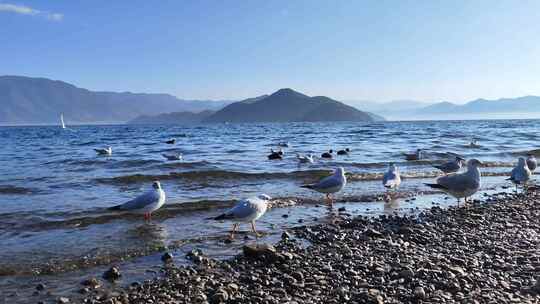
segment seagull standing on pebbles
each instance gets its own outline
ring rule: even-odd
[[[331,196],[331,194],[336,193],[342,190],[346,186],[347,180],[345,174],[344,167],[339,167],[334,171],[333,175],[327,177],[319,181],[318,183],[303,185],[302,188],[306,188],[314,190],[320,193],[325,193],[328,201],[329,206],[332,207],[333,203]]]
[[[163,206],[165,202],[166,198],[165,193],[162,189],[159,181],[155,181],[152,185],[153,189],[139,196],[134,199],[123,204],[111,207],[109,210],[123,211],[127,211],[133,213],[145,214],[144,215],[145,220],[151,220],[151,213],[157,210]]]
[[[241,222],[250,222],[252,230],[257,238],[260,236],[256,230],[255,221],[265,214],[268,208],[268,203],[271,197],[265,194],[262,194],[256,197],[250,198],[237,202],[235,206],[224,213],[218,216],[210,219],[219,220],[231,220],[235,222],[233,225],[232,230],[230,235],[230,239],[234,239],[234,235],[238,228]]]
[[[439,189],[455,197],[458,201],[458,205],[461,198],[465,198],[465,202],[467,202],[467,198],[473,195],[480,189],[481,181],[481,174],[478,167],[482,164],[478,159],[470,159],[467,164],[467,171],[462,173],[455,173],[439,177],[434,184],[425,184],[428,186],[435,189]]]
[[[528,154],[528,156],[526,160],[527,166],[531,172],[532,173],[534,172],[537,167],[537,161],[534,155],[532,154]]]
[[[518,159],[518,163],[516,166],[511,172],[511,176],[506,180],[509,180],[513,182],[516,186],[516,193],[518,190],[518,185],[523,185],[524,189],[526,187],[526,183],[530,180],[532,174],[527,165],[525,158],[521,157]]]

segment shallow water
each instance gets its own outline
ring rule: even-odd
[[[236,199],[263,192],[281,200],[301,201],[306,198],[320,199],[319,195],[298,187],[303,183],[315,181],[336,166],[343,166],[349,174],[349,184],[340,196],[351,214],[378,214],[382,212],[408,212],[431,206],[433,200],[446,204],[454,203],[440,195],[416,195],[429,190],[421,185],[440,174],[431,166],[448,158],[447,152],[457,153],[467,158],[477,157],[487,164],[482,170],[485,190],[505,185],[503,178],[517,157],[530,151],[537,152],[536,135],[540,129],[540,120],[494,121],[346,123],[236,124],[185,126],[79,126],[66,130],[55,127],[0,127],[0,245],[0,289],[6,292],[30,285],[36,280],[58,281],[58,292],[62,291],[62,278],[71,278],[97,272],[107,265],[129,260],[134,278],[144,278],[150,261],[155,262],[160,251],[167,247],[183,253],[196,246],[215,257],[227,257],[237,253],[241,242],[226,245],[222,242],[231,224],[201,220],[221,212]],[[328,215],[326,209],[312,204],[303,204],[298,206],[272,209],[259,223],[269,241],[279,237],[280,231],[294,225],[320,221]],[[155,214],[153,223],[143,223],[141,217],[106,211],[107,207],[123,202],[148,189],[152,181],[160,179],[168,198],[166,206]],[[401,197],[394,206],[377,201],[383,191],[379,179],[389,162],[395,162],[400,168],[405,179],[400,190]],[[332,160],[317,160],[314,165],[298,165],[295,153],[313,153],[318,155],[328,149],[342,149],[346,147],[352,148],[349,156],[337,156]],[[285,160],[269,161],[266,156],[271,148],[284,141],[292,145],[285,149]],[[405,162],[401,154],[417,148],[426,149],[427,161]],[[92,149],[112,145],[114,154],[110,157],[98,157]],[[185,160],[178,162],[165,161],[161,153],[182,152]],[[472,149],[467,145],[474,134],[482,147]],[[177,138],[176,145],[164,144],[170,138]],[[406,202],[406,196],[417,198]]]

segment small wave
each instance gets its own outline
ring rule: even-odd
[[[98,178],[94,180],[99,183],[110,184],[127,184],[141,182],[150,182],[156,180],[177,180],[186,179],[190,181],[198,180],[219,179],[225,180],[230,179],[253,179],[258,180],[281,179],[310,178],[319,178],[328,174],[329,170],[314,170],[296,171],[288,173],[286,172],[266,173],[250,173],[233,171],[219,170],[209,170],[205,171],[173,172],[167,174],[149,175],[143,174],[139,174],[120,176],[109,178]]]
[[[9,185],[0,185],[0,195],[4,194],[6,195],[13,194],[17,195],[32,194],[39,192],[39,190],[32,188],[21,187],[17,186]]]

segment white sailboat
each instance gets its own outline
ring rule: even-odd
[[[63,115],[62,113],[60,117],[61,121],[62,129],[66,129],[65,123],[64,122]]]

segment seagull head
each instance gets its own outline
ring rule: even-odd
[[[470,159],[467,164],[468,164],[469,169],[470,168],[476,168],[484,164],[480,161],[476,159]]]
[[[389,171],[393,172],[397,171],[397,166],[393,163],[389,163]]]
[[[344,175],[345,173],[345,171],[343,167],[339,167],[335,169],[334,173],[337,175]]]
[[[161,189],[161,186],[159,181],[154,181],[152,187],[157,190],[157,189]]]

